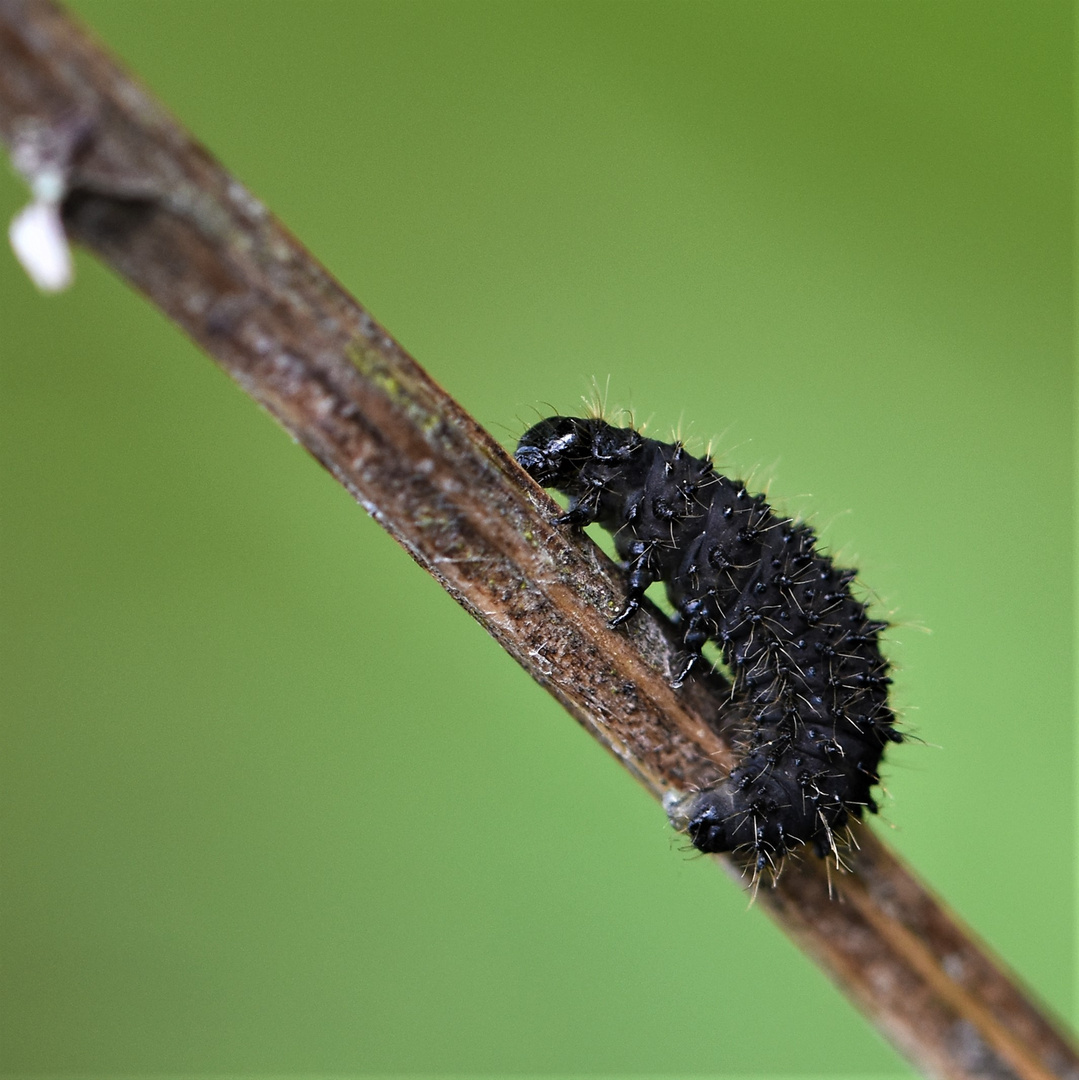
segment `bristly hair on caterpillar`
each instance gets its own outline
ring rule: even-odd
[[[840,861],[837,838],[851,820],[878,809],[870,790],[879,783],[878,769],[886,744],[903,741],[888,703],[889,665],[880,652],[879,634],[889,624],[871,618],[850,589],[856,571],[839,568],[817,548],[811,527],[778,515],[740,482],[716,473],[711,460],[690,455],[681,442],[666,443],[645,437],[634,427],[615,427],[601,417],[552,416],[532,426],[521,438],[514,457],[536,482],[569,496],[569,507],[557,522],[579,528],[596,522],[611,532],[628,574],[625,605],[609,622],[614,628],[632,617],[651,583],[663,581],[681,629],[685,660],[673,684],[678,687],[701,658],[705,643],[714,642],[732,676],[733,694],[748,718],[736,737],[738,763],[727,778],[681,802],[672,817],[700,851],[751,855],[754,875],[779,870],[786,856],[804,845]]]

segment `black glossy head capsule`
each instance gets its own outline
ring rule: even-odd
[[[584,462],[591,458],[594,438],[594,424],[586,419],[556,416],[544,420],[530,428],[520,439],[514,456],[518,463],[542,486],[563,490],[564,485],[572,483]]]

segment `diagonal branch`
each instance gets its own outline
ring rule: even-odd
[[[621,595],[617,573],[589,542],[551,525],[554,506],[503,451],[328,274],[277,221],[94,42],[49,0],[0,0],[0,133],[42,198],[45,175],[62,180],[55,199],[68,235],[94,252],[167,314],[290,432],[531,675],[544,686],[658,798],[672,800],[723,775],[732,761],[716,720],[732,712],[723,685],[698,678],[676,693],[667,683],[676,652],[669,624],[653,611],[644,612],[628,633],[608,630],[605,619]],[[825,865],[809,858],[786,870],[775,888],[761,890],[760,904],[834,979],[878,1027],[926,1074],[945,1077],[1079,1077],[1079,1053],[997,961],[869,830],[858,827],[851,872],[829,876]]]

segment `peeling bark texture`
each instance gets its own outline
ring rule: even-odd
[[[0,135],[36,192],[47,186],[42,177],[61,177],[60,208],[68,236],[95,253],[170,317],[329,470],[397,541],[658,798],[671,801],[725,774],[732,761],[718,721],[731,711],[719,680],[696,679],[677,692],[668,685],[677,652],[670,625],[652,609],[640,614],[627,634],[605,626],[623,594],[618,574],[589,541],[550,524],[556,507],[505,453],[326,272],[281,225],[82,29],[49,0],[0,0]],[[757,901],[826,971],[893,1043],[930,1077],[1079,1078],[1079,1058],[1074,1047],[1011,975],[868,829],[858,828],[846,873],[809,857],[787,867],[774,888],[761,887]],[[742,868],[720,858],[736,876]]]

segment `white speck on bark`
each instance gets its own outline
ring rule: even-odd
[[[73,263],[70,249],[56,202],[40,200],[32,203],[16,214],[9,228],[9,238],[14,254],[35,285],[43,292],[53,293],[65,290],[73,281]]]

